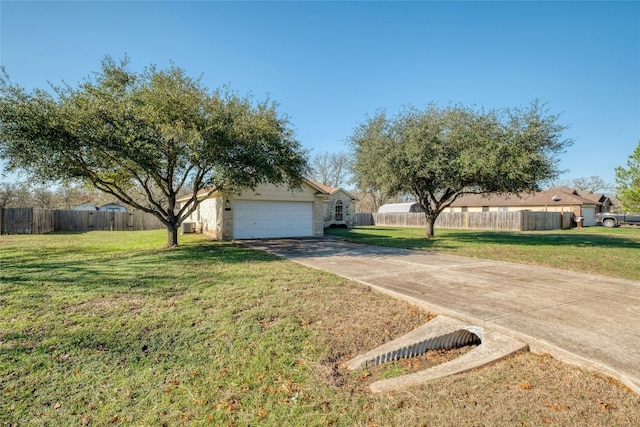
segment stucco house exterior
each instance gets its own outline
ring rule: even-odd
[[[465,212],[520,211],[524,210],[550,212],[571,212],[577,217],[583,217],[585,226],[595,225],[594,218],[596,213],[609,211],[611,204],[610,198],[603,194],[583,193],[564,187],[558,187],[530,194],[526,193],[519,195],[512,194],[508,195],[466,195],[454,201],[449,208],[448,212]]]
[[[301,188],[296,189],[270,184],[259,185],[255,190],[247,190],[239,194],[220,192],[200,191],[201,203],[183,224],[183,231],[200,231],[215,239],[226,240],[265,238],[303,237],[323,236],[325,227],[341,225],[348,227],[355,225],[355,198],[341,188],[331,188],[310,180],[304,179]],[[178,200],[184,204],[190,196]]]

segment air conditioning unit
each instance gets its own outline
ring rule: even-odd
[[[193,233],[197,232],[196,231],[196,224],[192,222],[183,222],[181,226],[182,228],[182,234]]]

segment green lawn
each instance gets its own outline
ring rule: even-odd
[[[99,232],[29,236],[0,236],[0,426],[164,425],[267,426],[506,425],[639,425],[640,397],[605,377],[539,355],[523,354],[473,372],[439,380],[396,393],[373,395],[365,388],[373,375],[365,370],[348,373],[339,367],[342,362],[424,323],[430,315],[357,284],[231,243],[211,242],[199,235],[182,235],[180,249],[161,249],[167,239],[164,231],[147,232]],[[401,363],[380,376],[404,372]]]
[[[636,280],[640,280],[640,227],[623,227],[619,228],[589,227],[580,229],[522,232],[503,232],[468,230],[436,229],[436,236],[433,240],[424,238],[424,229],[403,227],[359,227],[351,230],[339,229],[327,230],[327,234],[341,236],[350,241],[368,244],[397,247],[446,253],[458,255],[531,264]]]

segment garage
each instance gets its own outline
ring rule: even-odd
[[[313,202],[269,201],[243,200],[235,200],[233,208],[233,239],[273,238],[282,237],[305,237],[314,235],[313,218]]]

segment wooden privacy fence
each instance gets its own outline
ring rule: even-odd
[[[84,211],[64,210],[53,210],[33,208],[11,208],[7,209],[0,209],[0,234],[41,234],[51,232],[59,232],[70,231],[81,232],[98,230],[113,231],[134,231],[160,229],[166,228],[163,223],[153,215],[143,212]]]
[[[573,222],[573,213],[517,211],[515,212],[458,212],[454,213],[444,212],[436,219],[435,228],[473,229],[515,231],[550,230],[570,228]],[[426,223],[425,213],[358,213],[356,217],[357,225],[362,226],[372,225],[381,226],[410,227],[424,227]]]

